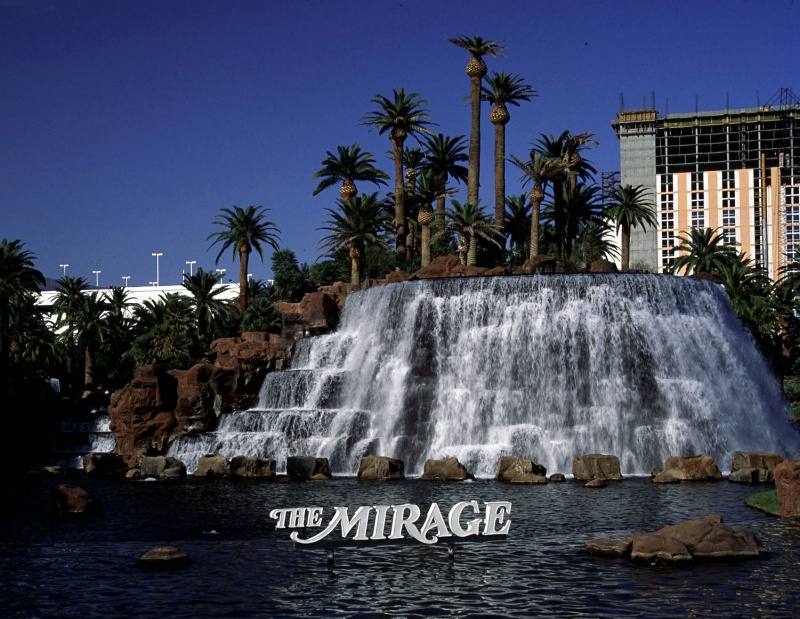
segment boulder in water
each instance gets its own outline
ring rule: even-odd
[[[190,564],[191,560],[186,553],[176,546],[168,545],[151,549],[144,553],[137,562],[137,567],[150,570],[169,570],[183,567]]]
[[[276,474],[276,464],[273,458],[265,458],[245,456],[240,456],[233,457],[230,463],[230,475],[233,477],[256,478],[274,478]]]
[[[713,459],[707,455],[685,456],[670,456],[666,461],[663,470],[652,478],[654,483],[674,483],[674,481],[713,481],[722,479],[722,474]]]
[[[59,515],[68,514],[85,514],[98,513],[101,509],[101,505],[88,491],[81,487],[68,484],[58,484],[52,488],[52,495],[56,511]]]
[[[177,459],[172,457],[158,456],[145,456],[140,459],[139,470],[141,478],[172,479],[179,479],[186,477],[186,467],[184,463]]]
[[[783,461],[783,457],[776,453],[735,451],[733,455],[731,468],[730,481],[742,481],[745,483],[764,483],[774,481],[774,468]],[[754,481],[748,482],[745,480],[755,477]],[[744,473],[739,473],[739,471],[744,471]]]
[[[331,469],[327,458],[319,458],[308,456],[292,456],[287,458],[287,474],[289,478],[295,481],[305,481],[323,478],[330,479],[332,475]]]
[[[620,462],[618,456],[603,454],[576,455],[573,460],[573,476],[576,481],[589,481],[597,479],[604,480],[623,480],[620,470]]]
[[[424,481],[464,481],[468,479],[475,479],[475,476],[467,470],[465,466],[458,461],[458,458],[446,458],[443,460],[425,460],[425,467],[419,478]]]
[[[83,467],[87,475],[102,477],[110,477],[115,478],[120,477],[124,477],[128,469],[123,458],[119,454],[109,453],[88,453],[83,456]]]
[[[368,455],[360,458],[357,474],[357,479],[362,480],[395,480],[404,478],[404,464],[402,460],[383,456]]]
[[[546,477],[546,469],[543,465],[531,462],[533,460],[512,456],[503,456],[498,461],[497,473],[495,478],[500,481],[511,482],[523,475],[531,475],[539,477]]]
[[[446,459],[430,459],[425,462],[423,474],[420,476],[420,480],[431,481],[464,481],[470,479],[474,479],[474,475],[471,474],[457,458],[448,458]]]
[[[757,557],[763,552],[763,548],[754,534],[740,527],[724,525],[719,515],[709,515],[702,519],[689,520],[678,524],[665,527],[652,533],[637,533],[624,542],[614,543],[614,540],[601,539],[590,541],[586,548],[588,553],[607,556],[627,556],[628,547],[632,561],[650,564],[665,564],[684,563],[699,559],[720,560],[733,560]]]
[[[228,477],[230,474],[230,463],[223,455],[205,455],[200,457],[194,473],[194,477]]]

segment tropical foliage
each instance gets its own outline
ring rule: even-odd
[[[247,287],[249,259],[251,253],[255,250],[263,261],[264,244],[271,246],[274,250],[278,250],[279,230],[273,222],[266,219],[266,213],[269,209],[262,206],[250,206],[243,208],[234,205],[232,209],[223,207],[214,223],[219,229],[208,235],[207,240],[213,239],[212,246],[219,244],[221,248],[214,262],[218,263],[220,258],[226,250],[232,249],[233,259],[239,258],[239,297],[236,305],[242,314],[246,311],[248,303],[248,291]]]

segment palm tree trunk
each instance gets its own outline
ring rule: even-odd
[[[457,244],[459,255],[459,261],[461,265],[467,265],[468,261],[468,253],[470,245],[470,242],[468,237],[465,233],[461,232],[458,237]]]
[[[479,197],[480,153],[480,91],[482,78],[478,75],[470,76],[471,104],[471,128],[468,155],[468,188],[467,200],[477,205]]]
[[[629,271],[630,249],[630,226],[624,223],[621,226],[621,271]]]
[[[240,249],[239,282],[239,295],[237,303],[241,313],[244,313],[247,308],[248,303],[247,292],[247,276],[249,260],[249,254],[251,250],[249,245],[243,244]]]
[[[351,259],[351,284],[358,286],[361,282],[361,256],[360,247],[358,241],[354,240],[350,244],[349,254]]]
[[[505,234],[505,124],[501,123],[495,123],[495,130],[494,169],[495,185],[495,223],[500,233]]]
[[[537,197],[536,199],[531,198],[531,204],[532,208],[531,217],[531,230],[529,254],[529,260],[539,255],[539,246],[540,210],[542,199]]]
[[[469,237],[469,245],[467,259],[467,266],[475,266],[477,262],[477,238],[475,234],[471,234]]]
[[[397,136],[391,138],[393,146],[393,150],[395,170],[395,207],[396,263],[395,270],[399,271],[406,259],[406,225],[404,180],[403,169],[403,145],[404,137]]]
[[[90,385],[94,382],[93,375],[93,359],[92,344],[90,338],[87,337],[85,342],[84,361],[84,386]]]
[[[431,238],[430,223],[421,224],[421,266],[425,267],[429,265],[431,261]]]

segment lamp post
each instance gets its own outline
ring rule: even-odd
[[[220,274],[220,281],[222,281],[226,272],[226,269],[216,269],[216,272]]]
[[[186,264],[190,266],[190,278],[193,274],[193,265],[197,262],[193,260],[194,261],[186,261]]]
[[[128,287],[128,281],[130,278],[130,276],[122,276],[122,278],[125,282],[125,287]]]
[[[159,264],[159,257],[163,255],[163,253],[152,253],[151,255],[155,257],[156,259],[156,278],[155,285],[158,286],[160,285]]]
[[[99,270],[93,270],[92,273],[95,274],[96,278],[96,288],[99,288],[99,274],[102,272]]]
[[[70,265],[65,263],[66,264],[60,264],[59,266],[63,268],[63,276],[66,277],[66,268]]]

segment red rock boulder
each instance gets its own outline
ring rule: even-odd
[[[781,506],[781,516],[796,517],[800,517],[800,461],[787,459],[773,469],[777,495]]]

